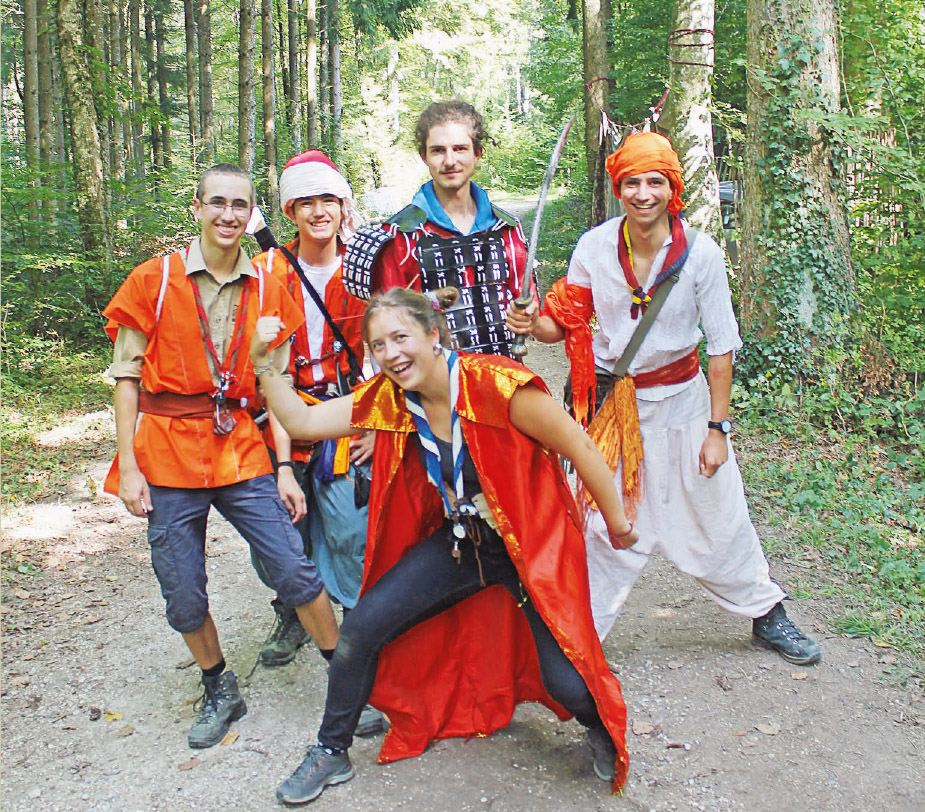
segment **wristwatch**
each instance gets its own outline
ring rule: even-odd
[[[732,431],[732,425],[731,420],[725,419],[721,421],[708,421],[708,428],[718,430],[727,435]]]

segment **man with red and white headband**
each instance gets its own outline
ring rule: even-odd
[[[620,479],[627,515],[634,516],[640,540],[628,550],[614,550],[599,512],[592,511],[586,534],[592,603],[597,631],[602,638],[609,632],[631,589],[654,552],[658,552],[684,572],[694,577],[714,600],[729,611],[753,619],[753,638],[795,664],[808,665],[821,660],[821,648],[787,618],[781,588],[770,578],[768,564],[748,512],[741,476],[731,447],[729,409],[734,352],[742,345],[732,307],[722,251],[710,237],[689,227],[681,218],[683,184],[680,160],[666,137],[653,133],[633,133],[607,161],[615,195],[622,199],[627,215],[610,220],[583,235],[573,252],[567,276],[555,282],[540,313],[536,301],[525,311],[509,310],[508,327],[547,343],[565,340],[572,368],[573,412],[592,435]],[[668,295],[621,379],[612,374],[660,285],[668,281]],[[699,364],[698,345],[705,333],[709,360],[706,379]],[[596,313],[599,329],[593,336],[589,322]]]
[[[280,197],[284,213],[297,227],[297,236],[285,246],[272,248],[253,259],[282,282],[306,318],[292,336],[289,371],[297,391],[310,403],[349,393],[363,362],[363,345],[359,329],[366,304],[345,291],[342,280],[342,257],[346,245],[362,222],[349,183],[330,158],[319,150],[309,150],[289,160],[280,176]],[[306,554],[315,564],[330,595],[348,610],[356,604],[363,572],[368,509],[357,497],[356,482],[367,482],[373,437],[326,441],[312,446],[292,441],[271,414],[265,437],[276,465],[279,491],[303,537]],[[294,611],[277,596],[272,602],[278,620],[261,652],[261,662],[270,667],[288,664],[308,638]],[[361,736],[381,731],[383,717],[369,708],[359,723]],[[252,557],[255,569],[267,587],[275,588],[258,558]]]

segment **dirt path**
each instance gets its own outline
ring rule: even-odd
[[[326,792],[312,810],[371,810],[532,812],[536,810],[781,810],[919,812],[925,808],[925,705],[921,685],[905,687],[890,682],[902,665],[892,650],[827,634],[824,603],[810,600],[791,603],[792,617],[823,641],[824,662],[804,670],[750,646],[748,622],[727,615],[669,567],[657,562],[645,572],[605,648],[622,681],[628,708],[631,773],[624,796],[611,798],[594,774],[577,723],[560,723],[540,706],[521,706],[509,728],[483,740],[440,742],[419,758],[385,766],[376,765],[377,740],[361,741],[351,752],[358,774],[352,782]],[[143,524],[129,516],[120,503],[87,487],[102,480],[107,463],[94,463],[58,502],[33,506],[4,516],[3,547],[24,571],[3,585],[2,738],[2,807],[5,812],[275,810],[274,787],[294,768],[320,720],[325,682],[323,662],[314,650],[303,649],[294,664],[277,670],[258,669],[245,686],[249,714],[233,727],[237,740],[196,754],[185,746],[199,679],[180,637],[168,629],[147,552]],[[268,593],[251,570],[244,542],[219,518],[209,526],[209,571],[213,612],[231,665],[241,678],[249,672],[271,623]],[[560,352],[532,345],[527,360],[560,392],[566,366]],[[787,586],[788,569],[772,560],[775,575]],[[83,421],[84,428],[112,419],[103,414]]]

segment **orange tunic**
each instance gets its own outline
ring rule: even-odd
[[[216,388],[202,335],[195,299],[182,256],[177,252],[170,257],[169,276],[159,319],[156,310],[163,276],[161,256],[135,267],[103,312],[109,319],[105,329],[114,341],[121,325],[140,331],[148,337],[140,381],[148,393],[169,392],[188,395],[214,392]],[[220,436],[213,433],[211,417],[176,418],[142,413],[132,443],[139,468],[149,483],[159,486],[185,488],[221,487],[273,472],[259,429],[245,409],[234,412],[237,423],[229,434]],[[279,315],[289,330],[274,342],[274,347],[287,340],[304,318],[282,286],[272,277],[260,272],[264,279],[261,308],[258,278],[245,277],[243,284],[251,287],[243,339],[227,397],[253,402],[256,382],[249,354],[251,338],[259,315]],[[118,456],[104,484],[107,492],[118,493]]]
[[[593,694],[598,711],[617,747],[615,792],[627,782],[628,758],[625,742],[626,712],[618,679],[609,670],[592,621],[585,549],[579,514],[555,454],[512,427],[509,416],[509,401],[518,387],[533,383],[546,389],[540,378],[518,363],[500,356],[461,354],[459,413],[464,438],[477,471],[482,489],[510,556],[536,609]],[[525,616],[505,588],[493,585],[403,634],[382,650],[371,702],[386,713],[392,722],[379,755],[380,763],[420,754],[434,739],[486,735],[509,723],[515,707],[519,702],[540,701],[565,720],[569,714],[550,697],[543,686],[535,645]],[[435,530],[443,520],[443,505],[408,437],[416,429],[401,390],[381,373],[355,390],[353,426],[378,430],[374,455],[368,539],[362,594],[409,550]]]
[[[295,332],[291,348],[289,372],[297,386],[307,388],[317,384],[337,381],[337,364],[345,378],[350,370],[346,352],[335,353],[333,331],[325,322],[320,357],[322,372],[320,379],[313,379],[311,362],[320,360],[311,358],[307,324],[304,320]],[[342,272],[339,268],[326,284],[323,303],[362,366],[364,358],[361,324],[367,304],[348,293],[342,282]],[[301,281],[282,251],[274,249],[253,257],[254,265],[265,270],[272,254],[270,273],[284,285],[304,317],[305,301]],[[308,461],[312,452],[310,445],[294,441],[291,450],[291,459],[299,461]],[[275,450],[275,441],[268,425],[263,432],[266,443]],[[294,256],[298,257],[298,238],[285,246]],[[300,368],[296,361],[299,357],[310,363]],[[349,451],[349,443],[343,443],[344,447]]]

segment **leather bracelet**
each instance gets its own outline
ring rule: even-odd
[[[272,361],[268,361],[268,362],[262,365],[254,367],[254,372],[257,377],[272,370],[274,366]]]
[[[294,468],[294,462],[290,460],[291,461],[281,461],[277,462],[277,469],[286,467],[289,468]]]
[[[614,534],[608,530],[609,537],[612,539],[617,539],[624,538],[632,533],[634,529],[634,525],[633,522],[629,522],[629,529],[621,534]]]

